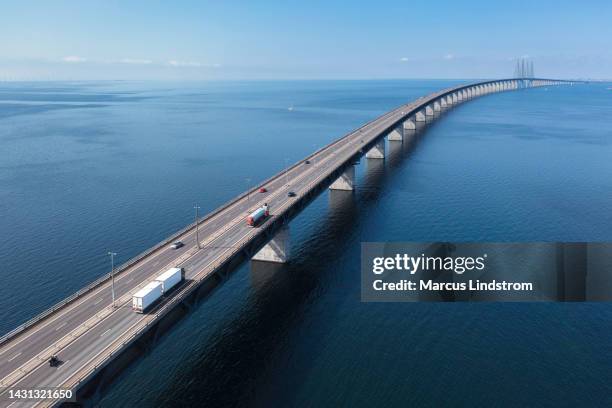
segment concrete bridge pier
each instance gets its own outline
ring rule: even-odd
[[[393,130],[392,129],[388,135],[388,140],[391,141],[402,141],[404,136],[404,128],[403,124],[399,124]]]
[[[425,122],[426,120],[425,114],[422,109],[421,111],[418,111],[415,115],[416,122]]]
[[[442,97],[439,102],[440,104],[441,110],[443,110],[447,108],[448,106],[446,101],[447,99],[447,97]]]
[[[457,93],[453,93],[452,96],[452,100],[453,104],[457,104],[458,100],[458,98]]]
[[[406,131],[412,131],[416,130],[415,118],[414,117],[410,117],[410,118],[406,120],[403,122],[404,134],[406,134]]]
[[[457,97],[457,102],[459,103],[463,101],[463,96],[461,91],[459,91],[456,93]]]
[[[433,105],[434,112],[440,112],[441,110],[441,106],[440,102],[436,100]]]
[[[434,116],[434,111],[431,105],[427,105],[425,108],[425,116]]]
[[[366,153],[366,158],[375,159],[384,159],[385,155],[385,139],[381,138],[379,142]]]
[[[281,263],[285,263],[288,261],[290,253],[290,243],[289,226],[285,225],[278,230],[276,234],[260,251],[255,254],[252,259],[258,261]]]
[[[446,102],[448,107],[451,107],[453,104],[453,100],[452,95],[447,95],[446,98]]]
[[[355,166],[351,165],[345,170],[343,174],[330,185],[329,189],[334,190],[353,191],[355,182]]]

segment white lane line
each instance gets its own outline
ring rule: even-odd
[[[100,298],[93,304],[95,305],[99,304],[103,299],[104,298]]]
[[[128,283],[129,283],[133,281],[135,279],[133,278],[130,279],[125,282]]]
[[[109,329],[108,329],[99,336],[102,337],[107,334],[107,333],[111,331],[110,327]]]
[[[18,353],[9,359],[7,360],[10,362],[14,360],[14,359],[18,357],[23,353],[21,352]]]
[[[63,327],[67,325],[67,322],[65,322],[61,324],[54,330],[57,331]]]
[[[158,265],[159,265],[160,261],[158,261],[152,264],[153,268],[154,267]]]

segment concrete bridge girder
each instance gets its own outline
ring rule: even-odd
[[[258,252],[253,256],[253,260],[270,262],[281,263],[285,263],[288,261],[290,253],[290,241],[289,226],[285,225],[280,228],[272,239]]]
[[[375,159],[384,159],[385,155],[385,140],[386,139],[382,138],[376,144],[376,145],[371,148],[366,154],[366,158]]]
[[[350,165],[339,178],[330,185],[329,189],[334,190],[353,191],[355,182],[355,165]]]

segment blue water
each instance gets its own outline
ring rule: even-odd
[[[157,348],[126,371],[102,400],[101,406],[370,406],[448,405],[511,406],[608,406],[612,404],[612,307],[607,304],[504,304],[360,303],[360,241],[612,241],[612,92],[608,83],[494,94],[460,105],[426,128],[415,146],[389,145],[385,162],[363,160],[357,170],[358,184],[356,194],[323,194],[291,223],[293,262],[285,266],[243,265],[230,280],[159,342]],[[108,271],[107,250],[115,250],[123,262],[192,221],[194,202],[208,211],[321,146],[393,107],[459,81],[309,81],[301,82],[251,82],[183,83],[144,82],[0,83],[0,236],[0,333],[4,333]]]

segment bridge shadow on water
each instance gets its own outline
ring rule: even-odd
[[[290,263],[278,264],[250,261],[250,274],[251,290],[245,305],[238,316],[225,322],[212,336],[209,344],[183,364],[180,377],[175,377],[160,390],[155,405],[159,407],[230,406],[264,406],[269,393],[274,392],[276,401],[291,399],[290,389],[272,390],[258,380],[263,376],[272,375],[275,357],[281,351],[292,344],[291,337],[298,336],[304,310],[310,308],[329,286],[326,281],[334,278],[321,272],[330,270],[330,265],[339,264],[338,253],[346,252],[347,246],[352,245],[345,237],[359,232],[361,220],[360,214],[371,210],[377,203],[379,194],[392,179],[394,169],[406,164],[406,160],[418,145],[418,141],[429,125],[420,124],[413,136],[402,142],[389,142],[386,159],[365,159],[367,171],[354,192],[340,191],[329,191],[329,209],[326,215],[317,219],[317,225],[298,245],[294,245]],[[308,371],[308,367],[301,365],[291,372],[291,379],[285,379],[297,387]],[[307,340],[316,344],[317,338]]]

